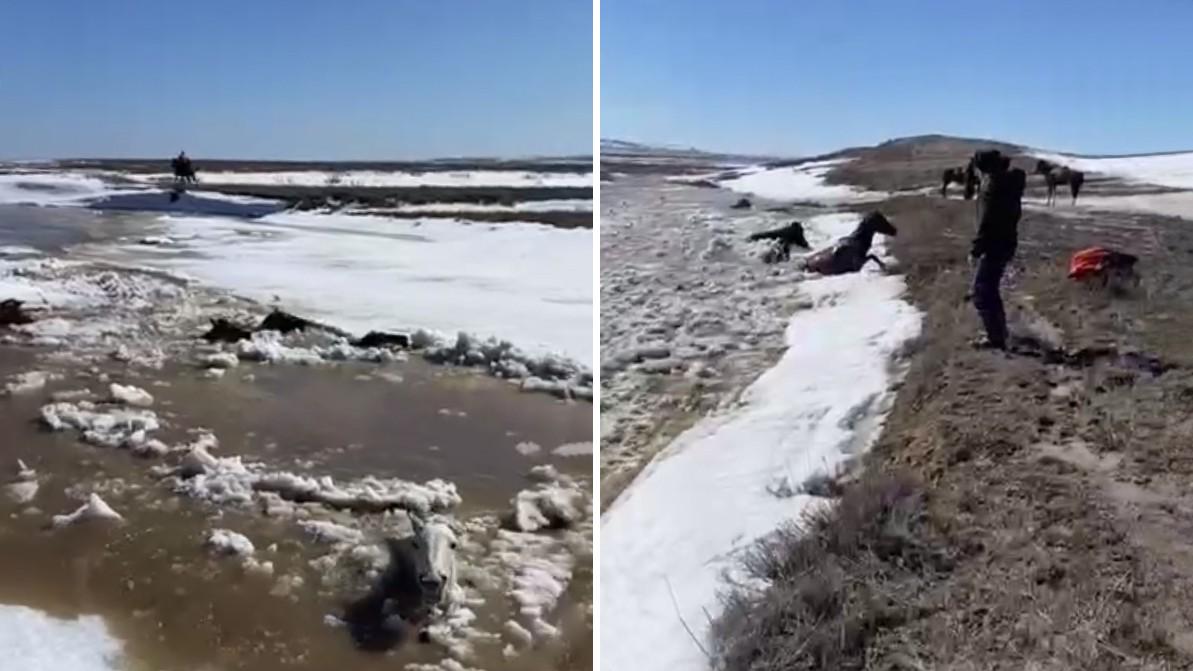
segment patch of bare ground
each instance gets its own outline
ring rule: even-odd
[[[924,330],[882,436],[866,458],[863,478],[844,484],[835,507],[776,535],[753,554],[743,568],[768,584],[762,589],[740,586],[725,596],[726,609],[714,625],[713,666],[718,669],[904,669],[908,670],[1049,669],[1193,669],[1193,494],[1193,312],[1186,308],[1193,299],[1193,230],[1180,221],[1132,214],[1027,213],[1021,225],[1021,248],[1003,286],[1013,333],[1038,344],[1012,356],[969,348],[979,324],[966,298],[970,273],[965,256],[973,225],[973,203],[920,196],[894,199],[879,205],[900,230],[894,248],[913,300],[925,313]],[[1113,244],[1140,256],[1141,288],[1121,297],[1076,286],[1065,277],[1069,253],[1089,244]],[[1115,354],[1058,365],[1039,355],[1038,342],[1070,351],[1103,346]],[[1158,375],[1137,363],[1148,356],[1176,367]]]

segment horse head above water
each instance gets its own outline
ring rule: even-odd
[[[458,599],[457,569],[455,552],[458,546],[457,536],[446,523],[436,521],[428,522],[414,514],[410,514],[414,532],[408,537],[385,539],[390,558],[389,565],[368,594],[348,606],[344,618],[355,642],[361,649],[380,651],[389,649],[407,640],[411,633],[417,631],[421,639],[436,609],[450,608]]]

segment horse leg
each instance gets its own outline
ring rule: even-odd
[[[886,267],[885,265],[879,258],[872,254],[868,254],[863,261],[862,265],[864,266],[865,262],[871,260],[880,267],[879,268],[885,271]]]

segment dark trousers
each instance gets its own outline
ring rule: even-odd
[[[1000,293],[1000,282],[1007,266],[1013,256],[1014,250],[1003,252],[989,252],[979,258],[973,284],[973,299],[975,307],[983,323],[989,342],[997,347],[1005,347],[1008,335],[1004,307]]]

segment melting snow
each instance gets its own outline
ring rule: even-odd
[[[741,171],[734,177],[722,180],[720,184],[725,188],[774,200],[791,201],[809,201],[825,203],[845,203],[884,199],[886,194],[861,191],[849,185],[827,185],[824,176],[838,165],[845,163],[848,159],[838,159],[803,163],[795,166],[773,168],[757,167]]]
[[[619,643],[602,649],[602,669],[704,669],[707,661],[684,629],[684,622],[702,637],[707,633],[708,612],[715,612],[721,572],[733,567],[736,553],[804,511],[815,500],[806,496],[779,498],[770,492],[783,483],[797,486],[815,473],[836,467],[876,437],[884,403],[890,396],[892,358],[905,341],[919,334],[919,313],[901,298],[905,286],[900,278],[868,270],[858,274],[807,280],[797,286],[811,306],[792,315],[786,331],[787,349],[780,361],[745,390],[737,408],[706,418],[680,436],[651,463],[601,518],[602,637]],[[858,221],[855,215],[830,215],[816,223],[846,235]],[[873,423],[855,421],[861,414],[875,419]]]
[[[1193,189],[1193,152],[1153,155],[1145,155],[1103,158],[1088,158],[1049,152],[1034,152],[1037,158],[1083,171],[1097,173],[1137,183],[1157,185],[1174,188]]]
[[[5,668],[22,671],[56,671],[60,669],[75,671],[117,671],[125,666],[122,662],[122,645],[108,630],[103,620],[97,616],[81,616],[71,620],[58,618],[37,610],[17,605],[0,605],[0,648],[3,652]]]

